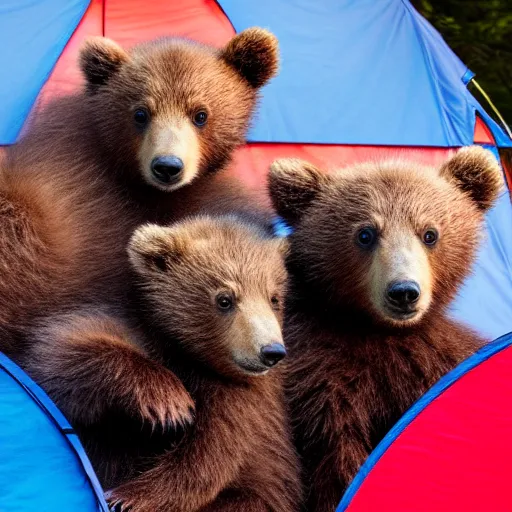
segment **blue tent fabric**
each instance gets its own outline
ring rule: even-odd
[[[499,146],[512,146],[512,142],[492,120],[469,92],[463,79],[469,71],[426,20],[419,15],[407,0],[324,0],[320,3],[301,0],[259,0],[255,2],[241,2],[237,0],[218,0],[237,32],[254,25],[266,27],[276,34],[280,42],[282,65],[280,73],[264,90],[262,107],[248,140],[254,142],[311,143],[453,147],[472,144],[476,112],[480,113],[493,132]]]
[[[36,511],[41,512],[53,512],[63,510],[74,510],[82,512],[108,512],[108,507],[102,495],[102,490],[82,447],[76,435],[67,421],[43,391],[16,365],[4,355],[0,354],[0,508],[2,512]]]
[[[0,4],[0,66],[2,70],[2,78],[0,82],[0,97],[2,101],[2,115],[0,121],[0,145],[4,145],[14,143],[40,91],[68,41],[89,5],[90,0],[3,0]]]

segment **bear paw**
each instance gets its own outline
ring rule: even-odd
[[[159,512],[164,510],[158,505],[156,505],[149,494],[151,490],[147,489],[142,489],[138,493],[133,486],[126,484],[105,494],[105,498],[111,512]]]
[[[148,422],[154,431],[157,427],[166,430],[170,428],[185,427],[193,422],[194,418],[195,404],[182,383],[174,373],[161,365],[144,371],[141,369],[138,381],[133,388],[129,401],[128,408],[132,413],[141,417],[143,421]]]
[[[110,492],[105,494],[105,498],[111,512],[132,512],[133,509],[131,504],[127,502],[124,502],[122,498],[117,496],[114,492]]]

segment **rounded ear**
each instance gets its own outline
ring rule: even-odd
[[[172,262],[177,260],[183,255],[186,248],[186,240],[175,229],[151,224],[147,224],[137,229],[132,236],[127,249],[130,261],[133,267],[140,273],[148,271],[164,272],[168,270]]]
[[[277,160],[271,165],[268,177],[268,189],[271,200],[275,210],[281,217],[293,227],[299,222],[304,212],[316,197],[329,178],[312,164],[303,160],[290,158]]]
[[[278,41],[274,35],[265,29],[255,27],[244,30],[233,38],[230,41],[221,52],[220,56],[226,63],[232,67],[255,88],[260,88],[271,78],[277,74],[279,63]]]
[[[444,163],[440,170],[440,175],[452,183],[469,196],[477,205],[481,211],[486,211],[492,207],[499,195],[503,187],[503,177],[501,169],[498,162],[491,151],[485,149],[479,146],[471,146],[460,149],[451,159]]]
[[[88,92],[93,94],[102,86],[106,84],[111,78],[129,58],[128,54],[116,43],[110,39],[98,36],[87,39],[80,51],[79,64],[86,81],[86,87]]]

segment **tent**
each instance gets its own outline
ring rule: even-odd
[[[0,509],[5,512],[22,511],[54,512],[60,510],[74,510],[86,512],[109,512],[103,497],[101,488],[76,434],[67,421],[43,391],[16,365],[0,353]]]
[[[467,89],[474,75],[453,53],[434,29],[417,13],[408,0],[260,0],[253,2],[234,0],[74,0],[4,0],[0,6],[0,62],[3,72],[0,88],[2,115],[0,119],[0,145],[14,144],[31,116],[44,106],[50,97],[75,90],[82,83],[76,60],[78,48],[87,35],[105,35],[128,47],[139,41],[165,35],[178,35],[221,46],[237,32],[254,25],[270,28],[280,39],[282,60],[281,73],[264,89],[261,108],[248,137],[248,144],[237,152],[232,171],[250,186],[261,188],[269,164],[274,158],[292,156],[305,158],[322,167],[339,167],[362,160],[400,156],[427,164],[440,164],[458,147],[475,143],[489,147],[499,159],[498,149],[512,147],[512,141],[505,128],[495,122]],[[486,239],[471,277],[467,280],[452,308],[453,315],[492,340],[512,331],[512,207],[510,196],[512,170],[503,167],[509,185],[487,218]],[[286,226],[276,224],[277,232],[286,232]],[[482,382],[482,387],[490,393],[494,390]]]
[[[512,443],[509,436],[512,431],[512,416],[509,411],[512,400],[512,380],[509,375],[512,364],[512,335],[506,335],[483,348],[445,376],[414,404],[373,451],[352,482],[338,507],[336,512],[403,511],[427,512],[470,511],[502,511],[512,509],[509,463],[512,457]]]

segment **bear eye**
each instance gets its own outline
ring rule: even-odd
[[[219,294],[216,298],[217,307],[222,311],[225,312],[229,311],[234,307],[234,303],[233,299],[229,295],[223,294]]]
[[[438,239],[438,234],[437,230],[433,229],[427,229],[423,235],[423,241],[426,245],[431,246],[435,245]]]
[[[206,112],[203,110],[199,110],[201,111],[196,112],[193,117],[193,121],[196,126],[201,127],[205,125],[207,121],[208,116]]]
[[[271,303],[274,309],[279,309],[280,303],[280,301],[277,295],[273,295],[271,298]]]
[[[149,113],[146,109],[142,108],[138,108],[134,113],[134,120],[137,126],[140,127],[145,127],[149,120]]]
[[[374,228],[367,227],[360,229],[357,233],[356,240],[359,246],[363,247],[363,248],[367,249],[373,246],[376,240],[377,236],[376,230]]]

